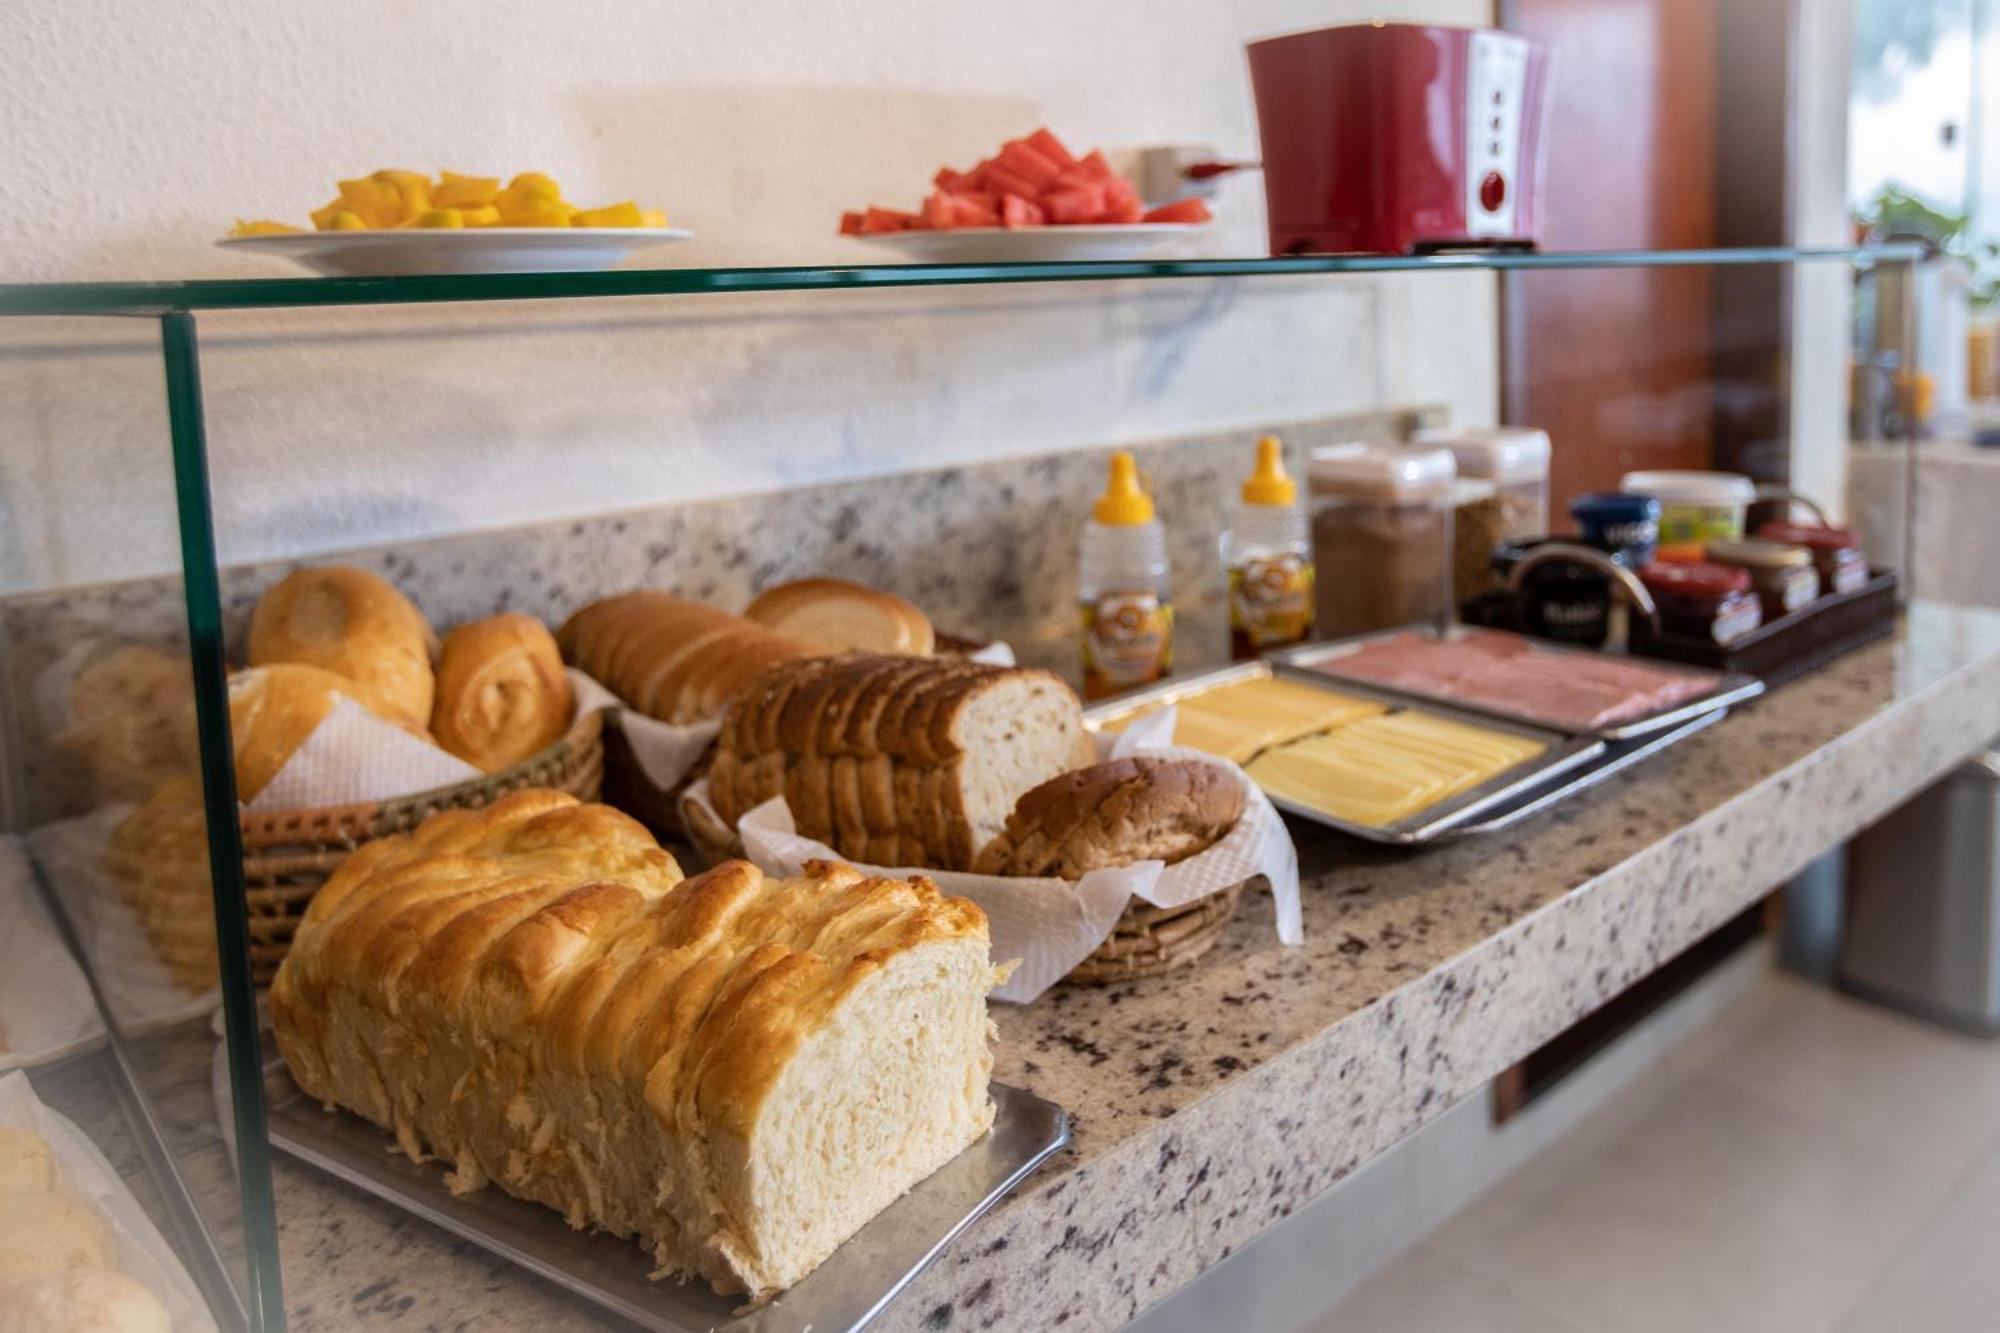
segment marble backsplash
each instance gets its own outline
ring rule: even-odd
[[[638,587],[663,588],[734,610],[768,584],[815,573],[840,574],[898,593],[921,605],[941,629],[969,637],[1007,639],[1032,661],[1064,662],[1074,630],[1076,536],[1104,479],[1109,448],[847,482],[326,554],[316,559],[232,565],[220,571],[225,636],[236,661],[254,602],[265,588],[301,563],[340,562],[379,572],[408,594],[439,628],[509,609],[532,613],[554,625],[591,599]],[[14,596],[0,603],[0,685],[10,720],[5,742],[25,752],[5,769],[25,780],[9,805],[32,820],[51,803],[29,797],[43,787],[49,737],[61,724],[63,681],[74,666],[121,642],[184,643],[185,609],[177,576]],[[1221,599],[1218,543],[1260,428],[1165,440],[1133,448],[1166,523],[1177,598],[1191,612]],[[1343,440],[1400,438],[1435,417],[1435,409],[1405,409],[1324,418],[1277,427],[1298,476],[1312,447]]]

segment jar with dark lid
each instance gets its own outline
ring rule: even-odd
[[[1654,600],[1662,631],[1670,635],[1708,640],[1725,647],[1763,624],[1762,606],[1748,570],[1704,562],[1654,562],[1641,567],[1637,575]]]
[[[1803,547],[1810,552],[1820,580],[1822,594],[1850,592],[1864,584],[1870,576],[1867,561],[1852,531],[1835,527],[1784,522],[1769,522],[1760,526],[1756,534],[1761,539]]]
[[[1520,628],[1527,633],[1563,642],[1592,647],[1602,646],[1609,633],[1612,592],[1610,580],[1602,571],[1575,560],[1557,558],[1530,570],[1516,598],[1515,613]],[[1490,564],[1504,585],[1516,565],[1537,547],[1553,542],[1569,543],[1572,539],[1561,536],[1547,536],[1504,543],[1494,547]]]
[[[1660,501],[1650,496],[1606,492],[1582,495],[1571,500],[1570,511],[1583,543],[1622,555],[1634,569],[1651,562],[1658,546],[1661,508]]]
[[[1771,622],[1807,605],[1819,596],[1819,580],[1811,552],[1806,547],[1753,538],[1709,543],[1704,551],[1709,562],[1746,570],[1763,608],[1764,619]]]

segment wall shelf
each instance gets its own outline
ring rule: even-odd
[[[1028,263],[633,269],[583,273],[314,278],[205,279],[161,282],[0,284],[0,316],[159,316],[173,312],[652,296],[688,294],[1344,274],[1634,268],[1822,263],[1861,265],[1923,259],[1928,250],[1918,243],[1865,246],[1549,252],[1484,251],[1412,256],[1374,255]]]

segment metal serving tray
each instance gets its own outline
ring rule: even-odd
[[[572,1231],[558,1212],[489,1187],[460,1198],[443,1185],[444,1164],[418,1164],[394,1151],[384,1131],[345,1111],[328,1112],[302,1095],[280,1064],[266,1071],[270,1139],[274,1147],[483,1247],[654,1333],[847,1333],[863,1329],[964,1230],[1070,1140],[1068,1117],[1061,1107],[1016,1087],[991,1084],[998,1112],[992,1131],[865,1225],[801,1283],[762,1308],[742,1311],[740,1298],[719,1297],[700,1281],[650,1280],[651,1258],[638,1244],[601,1233]]]
[[[1607,745],[1603,755],[1543,790],[1530,793],[1516,803],[1489,812],[1484,819],[1452,829],[1449,836],[1455,838],[1505,830],[1601,782],[1707,728],[1724,718],[1728,710],[1719,708],[1698,715],[1670,729],[1655,732],[1647,736]]]
[[[1274,653],[1271,658],[1282,674],[1297,680],[1303,671],[1308,677],[1334,680],[1343,687],[1363,684],[1399,698],[1444,704],[1485,717],[1566,730],[1547,720],[1481,703],[1463,702],[1444,696],[1393,685],[1358,682],[1317,669],[1324,664],[1352,654],[1368,644],[1407,633],[1420,633],[1435,638],[1436,626],[1421,623],[1333,642],[1304,644]],[[1755,697],[1764,691],[1764,682],[1754,676],[1725,673],[1649,657],[1635,659],[1649,668],[1675,674],[1721,677],[1714,689],[1672,707],[1606,727],[1576,730],[1612,742],[1628,741],[1675,728],[1693,718]],[[1604,653],[1517,634],[1530,642],[1533,651],[1601,659]],[[1510,634],[1514,631],[1457,626],[1448,633]]]
[[[1274,670],[1269,662],[1259,660],[1168,681],[1097,705],[1085,711],[1086,725],[1096,729],[1137,712],[1244,681],[1279,677],[1330,693],[1372,700],[1538,741],[1547,747],[1541,755],[1507,770],[1485,782],[1391,824],[1379,827],[1356,823],[1267,793],[1275,806],[1291,814],[1369,841],[1393,845],[1413,845],[1433,840],[1597,757],[1606,748],[1602,739],[1487,714],[1425,697],[1416,697],[1358,682],[1339,681],[1318,672]]]

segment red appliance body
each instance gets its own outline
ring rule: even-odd
[[[1523,248],[1536,244],[1543,213],[1546,51],[1529,38],[1494,30],[1402,24],[1358,24],[1253,42],[1248,54],[1259,121],[1272,253],[1277,255],[1332,252],[1407,253],[1474,246]]]

